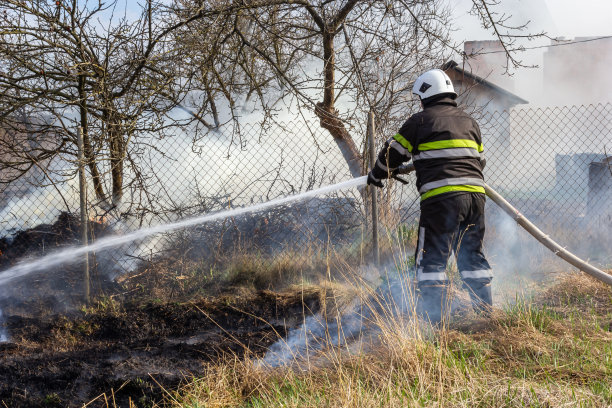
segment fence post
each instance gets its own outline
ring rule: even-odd
[[[83,128],[79,127],[77,132],[78,152],[78,162],[80,205],[81,237],[81,242],[83,246],[88,245],[88,226],[87,201],[85,171],[84,165],[85,165],[83,141]],[[83,294],[85,303],[88,304],[90,300],[90,287],[89,264],[89,254],[85,253],[83,261]]]
[[[371,203],[372,229],[372,254],[375,265],[379,265],[380,261],[379,243],[378,234],[378,219],[377,196],[376,186],[370,186]],[[374,168],[376,159],[375,144],[375,121],[374,112],[370,110],[368,117],[367,135],[369,148],[369,155],[370,169]]]

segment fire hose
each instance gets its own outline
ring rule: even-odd
[[[532,236],[556,255],[568,263],[598,280],[612,286],[612,275],[609,274],[591,265],[578,257],[561,246],[531,222],[490,186],[486,184],[484,186],[486,195],[506,213],[511,217],[524,229]],[[399,174],[407,174],[415,170],[414,166],[411,162],[410,164],[399,167],[394,173],[394,178],[407,185],[407,181],[397,176]]]

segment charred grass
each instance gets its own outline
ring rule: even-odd
[[[305,252],[289,253],[273,258],[235,253],[213,266],[192,260],[176,258],[149,264],[123,277],[105,294],[100,294],[89,306],[67,312],[53,310],[52,306],[39,313],[28,307],[7,305],[4,324],[10,334],[10,343],[0,343],[0,407],[79,407],[85,404],[90,407],[127,406],[150,407],[163,398],[164,390],[176,388],[190,377],[206,373],[210,364],[231,358],[237,361],[262,356],[268,347],[301,323],[305,317],[320,311],[337,309],[343,300],[351,298],[345,286],[324,279],[347,259],[337,255]],[[49,293],[55,297],[63,295],[62,290]],[[29,282],[19,282],[20,287],[27,287]]]
[[[354,407],[408,406],[505,407],[612,407],[612,336],[610,324],[612,313],[612,289],[584,275],[569,274],[543,291],[529,297],[523,297],[495,312],[493,318],[488,320],[469,314],[458,318],[447,328],[432,336],[425,330],[410,331],[401,322],[381,323],[379,334],[367,350],[358,353],[335,349],[323,352],[325,363],[313,365],[295,362],[291,367],[267,369],[254,364],[252,360],[232,359],[207,365],[205,375],[192,379],[177,391],[167,392],[163,405],[178,407]]]
[[[304,287],[299,290],[279,292],[260,291],[256,293],[221,297],[217,299],[170,303],[120,302],[107,298],[69,316],[52,315],[42,319],[10,317],[7,322],[12,342],[0,344],[0,406],[19,407],[80,406],[90,401],[90,407],[119,406],[133,406],[146,407],[161,399],[163,389],[177,386],[190,376],[201,372],[206,362],[217,361],[230,356],[237,358],[260,355],[281,336],[301,322],[303,315],[318,312],[326,296],[318,287]]]

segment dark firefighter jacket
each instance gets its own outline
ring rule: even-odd
[[[388,140],[380,152],[372,174],[377,180],[390,177],[391,173],[399,166],[412,158],[415,167],[417,179],[416,184],[422,201],[435,197],[444,198],[452,193],[475,192],[484,194],[484,180],[482,171],[484,166],[484,151],[479,126],[473,118],[457,107],[457,103],[449,97],[444,97],[425,105],[424,110],[412,116],[406,121],[397,134]]]

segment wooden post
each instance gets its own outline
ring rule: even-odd
[[[83,141],[83,130],[80,126],[77,133],[78,149],[79,182],[80,204],[81,237],[81,242],[83,246],[88,245],[88,226],[87,203],[87,188],[85,174],[85,165]],[[89,264],[89,254],[85,253],[83,261],[83,294],[85,303],[88,304],[90,300],[90,287]]]
[[[372,227],[372,252],[373,262],[377,265],[379,265],[380,259],[378,229],[378,219],[377,196],[376,186],[369,186],[372,201],[371,205]],[[368,140],[370,169],[374,168],[376,159],[375,142],[375,119],[373,111],[370,111],[368,117],[367,136]]]

